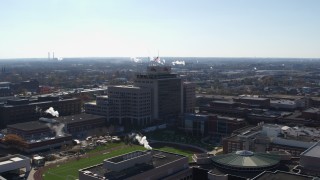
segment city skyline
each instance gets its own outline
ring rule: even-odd
[[[318,48],[320,44],[320,23],[317,18],[320,14],[320,2],[315,0],[305,1],[292,0],[276,1],[255,1],[251,0],[237,1],[208,1],[204,0],[195,2],[191,1],[147,1],[143,0],[135,1],[91,1],[83,0],[75,1],[49,0],[44,2],[36,0],[22,1],[0,1],[0,32],[1,36],[0,47],[0,59],[11,58],[47,58],[49,52],[55,52],[55,57],[141,57],[156,56],[160,50],[160,56],[187,57],[269,57],[320,58],[320,52]]]

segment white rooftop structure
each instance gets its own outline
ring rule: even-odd
[[[26,168],[26,172],[30,171],[31,169],[31,160],[27,157],[17,154],[15,155],[11,155],[4,157],[0,158],[0,173],[1,173],[18,169],[25,168]]]

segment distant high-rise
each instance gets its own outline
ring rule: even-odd
[[[184,82],[183,85],[183,112],[186,113],[194,113],[195,109],[196,97],[195,91],[195,87],[196,87],[194,83],[188,82]]]
[[[147,69],[147,73],[143,74],[138,74],[134,83],[135,86],[148,88],[151,89],[152,101],[151,100],[152,114],[152,118],[161,120],[165,122],[173,122],[172,120],[177,119],[179,115],[183,112],[182,103],[182,85],[181,78],[175,74],[171,73],[171,67],[167,66],[149,66]]]

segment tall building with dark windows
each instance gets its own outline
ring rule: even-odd
[[[186,113],[193,113],[195,112],[196,96],[195,90],[196,86],[194,83],[188,82],[184,82],[183,85],[183,112]]]
[[[164,122],[174,122],[183,111],[183,102],[182,83],[181,78],[176,74],[171,73],[171,67],[167,66],[149,66],[147,69],[147,73],[143,74],[138,74],[135,80],[134,85],[140,87],[148,88],[151,89],[151,94],[152,98],[151,102],[152,112],[152,119],[158,119]]]

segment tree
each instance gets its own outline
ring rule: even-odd
[[[25,140],[21,137],[15,134],[9,134],[5,136],[2,140],[3,143],[7,145],[17,146],[19,147],[26,148],[27,146],[27,144]]]

